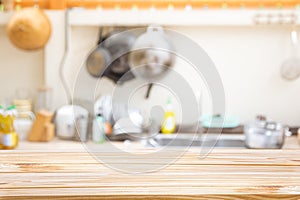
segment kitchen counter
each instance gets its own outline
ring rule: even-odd
[[[295,136],[287,139],[283,150],[225,149],[215,149],[204,158],[200,158],[198,149],[189,149],[180,158],[159,170],[149,173],[133,174],[123,173],[112,169],[105,163],[98,162],[90,153],[86,152],[85,148],[81,143],[69,141],[56,140],[49,143],[36,143],[22,142],[17,150],[0,151],[0,199],[21,199],[26,198],[47,199],[51,197],[55,199],[81,199],[85,198],[92,199],[98,199],[99,197],[123,199],[143,198],[156,199],[169,199],[180,198],[193,199],[205,198],[221,199],[228,198],[247,199],[251,198],[260,199],[300,199],[300,149]],[[112,162],[118,162],[125,165],[135,166],[137,159],[126,159],[108,150],[100,153],[102,156],[113,157]],[[150,148],[142,148],[138,145],[134,146],[129,149],[133,152],[146,153],[154,150]],[[151,162],[146,165],[154,165],[160,163],[162,158],[153,157]],[[120,148],[129,148],[124,143],[113,143]],[[137,162],[143,162],[142,158]]]

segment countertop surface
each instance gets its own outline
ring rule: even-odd
[[[97,145],[102,147],[91,152],[93,145],[84,145],[78,142],[55,140],[49,143],[37,143],[21,142],[17,150],[0,150],[0,199],[17,199],[28,198],[47,199],[51,197],[57,199],[81,199],[86,198],[90,199],[102,197],[106,198],[129,199],[137,198],[162,199],[172,199],[176,198],[197,199],[204,198],[221,199],[228,198],[247,199],[251,198],[260,199],[300,199],[300,149],[296,137],[287,138],[284,149],[278,150],[230,149],[214,149],[210,151],[202,151],[198,148],[184,149],[162,149],[142,148],[138,145],[129,145],[125,143],[116,143]]]

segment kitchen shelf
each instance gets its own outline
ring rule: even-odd
[[[256,24],[255,19],[256,16],[274,16],[274,18],[281,16],[290,16],[294,15],[295,19],[295,24],[300,25],[300,20],[298,16],[300,16],[300,9],[288,9],[280,10],[274,9],[266,10],[268,9],[260,10],[244,10],[240,9],[230,10],[203,10],[192,10],[188,11],[184,10],[89,10],[76,8],[69,11],[69,25],[72,26],[145,26],[151,24],[157,24],[165,26],[251,26]],[[6,25],[13,12],[0,12],[0,25]],[[274,19],[272,23],[277,25],[281,24]],[[55,11],[47,10],[46,13],[59,12]],[[288,22],[287,24],[292,24]]]
[[[293,15],[295,19],[295,23],[299,24],[298,16],[300,15],[300,10],[296,9],[276,10],[243,10],[239,9],[235,10],[192,10],[188,11],[184,10],[133,10],[96,10],[74,9],[69,12],[69,22],[71,26],[132,26],[156,24],[167,26],[249,26],[257,24],[255,21],[255,16],[273,16],[272,22],[274,24],[280,24],[280,22],[273,19],[277,17],[287,16],[288,17]],[[287,24],[292,24],[288,22]]]

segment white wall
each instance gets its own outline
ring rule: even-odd
[[[299,124],[300,120],[300,99],[298,95],[300,88],[300,80],[289,82],[282,80],[280,76],[280,66],[284,59],[288,57],[290,52],[289,29],[286,27],[227,27],[225,28],[199,28],[195,29],[191,28],[178,29],[179,31],[187,33],[194,39],[204,48],[214,61],[222,78],[225,89],[227,109],[228,112],[237,115],[244,121],[252,119],[254,115],[261,113],[265,114],[275,120],[293,124]]]
[[[28,52],[20,50],[14,47],[10,42],[6,34],[6,30],[5,26],[0,26],[0,85],[0,99],[1,103],[7,102],[8,103],[14,99],[28,96],[31,98],[35,99],[36,89],[43,84],[44,78],[44,51],[40,50],[32,52]],[[24,92],[17,92],[22,91]]]
[[[300,125],[300,96],[298,96],[300,89],[300,80],[289,82],[282,80],[280,76],[280,66],[284,59],[287,58],[290,52],[289,29],[287,26],[276,26],[214,27],[191,27],[174,27],[169,27],[190,37],[202,46],[215,63],[220,74],[224,85],[226,97],[226,110],[228,114],[236,115],[244,122],[252,119],[257,114],[265,114],[275,120],[292,125]],[[58,77],[58,66],[62,56],[64,45],[64,25],[63,14],[59,12],[55,13],[50,13],[54,33],[46,49],[45,59],[48,61],[45,71],[46,76],[45,80],[46,84],[54,87],[54,102],[56,107],[60,106],[66,103],[64,92]],[[0,35],[1,49],[1,53],[2,66],[8,65],[11,67],[1,70],[1,74],[9,73],[12,69],[16,70],[20,69],[20,65],[27,62],[27,66],[31,67],[30,73],[28,72],[14,74],[14,80],[21,80],[29,86],[34,87],[39,84],[43,78],[43,72],[40,67],[43,60],[43,56],[42,52],[38,52],[29,56],[14,49],[3,35],[3,27]],[[67,76],[69,87],[72,88],[78,72],[87,55],[97,41],[98,27],[73,27],[71,34],[71,41],[72,45],[70,57],[64,72]],[[8,90],[7,86],[0,85],[0,91],[14,90],[18,85],[10,86]],[[107,93],[113,85],[108,81],[103,80]],[[26,73],[40,74],[32,78],[21,78]],[[95,84],[95,80],[87,78],[86,85]],[[161,101],[161,105],[165,103],[165,97],[154,101]],[[153,95],[158,94],[161,92],[154,90]],[[180,71],[181,67],[177,64],[176,68]],[[6,52],[7,47],[11,53]],[[200,84],[196,83],[195,88]],[[6,55],[2,57],[3,52]]]

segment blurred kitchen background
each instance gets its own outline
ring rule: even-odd
[[[203,10],[179,11],[181,10],[165,11],[156,10],[148,12],[150,19],[153,15],[153,22],[166,22],[167,26],[160,24],[165,28],[177,31],[189,37],[200,45],[212,59],[221,76],[224,85],[226,97],[226,113],[238,116],[241,122],[249,121],[257,114],[262,113],[272,117],[272,119],[292,125],[300,125],[300,119],[299,94],[300,84],[299,80],[287,81],[280,76],[280,69],[283,61],[290,56],[292,51],[290,35],[293,26],[279,24],[257,25],[251,22],[251,13],[268,13],[268,11],[263,12],[258,8],[250,11],[246,9],[230,10],[229,8],[219,10],[223,17],[215,17],[209,13],[209,9]],[[45,48],[40,50],[27,52],[14,47],[9,40],[6,33],[6,23],[10,14],[1,12],[0,29],[1,80],[3,84],[0,85],[1,92],[0,99],[8,98],[13,99],[17,89],[27,89],[33,99],[37,88],[45,84],[53,89],[53,109],[58,108],[68,102],[66,98],[59,75],[59,68],[65,49],[64,35],[65,31],[65,16],[64,11],[53,11],[49,10],[45,12],[51,21],[52,33],[50,40]],[[129,24],[128,28],[143,24],[143,19],[126,19],[127,11],[118,10],[113,14],[106,14],[107,18],[103,19],[101,13],[106,10],[91,11],[79,9],[71,11],[73,16],[79,15],[73,19],[78,20],[82,15],[83,19],[73,26],[70,25],[71,44],[69,57],[64,71],[69,88],[73,87],[78,71],[84,63],[89,53],[95,46],[98,39],[99,26],[103,20],[106,26],[117,24],[122,26]],[[188,21],[189,12],[204,12],[198,17],[206,17],[198,20],[192,19],[191,25],[182,21],[177,21],[176,12],[187,12],[181,15]],[[186,69],[177,61],[175,68],[185,73]],[[113,85],[110,81],[104,81],[108,92]],[[200,82],[193,82],[193,86],[201,91]],[[140,11],[131,11],[137,17]],[[152,12],[165,12],[158,16]],[[296,13],[300,11],[295,9],[289,13]],[[155,92],[160,93],[154,89],[152,95],[156,97]],[[278,15],[285,11],[277,10]],[[98,19],[88,19],[89,13],[91,18],[95,17]],[[94,83],[92,79],[86,84]],[[161,103],[165,105],[165,97]],[[152,20],[146,19],[145,23]],[[203,102],[204,111],[206,106]],[[209,21],[214,22],[209,25]]]
[[[145,27],[151,24],[159,24],[165,29],[173,30],[185,35],[197,43],[204,49],[215,64],[223,83],[226,97],[226,115],[237,116],[240,122],[244,123],[253,120],[255,115],[262,114],[268,116],[272,119],[291,126],[300,126],[300,94],[300,80],[296,78],[292,80],[287,80],[282,77],[281,68],[284,61],[293,55],[295,50],[291,41],[291,31],[299,32],[299,1],[256,1],[252,0],[242,1],[225,0],[221,2],[212,0],[206,1],[149,1],[117,2],[105,1],[52,1],[34,1],[24,0],[14,1],[13,11],[6,11],[2,1],[0,16],[0,41],[1,71],[0,98],[2,102],[22,98],[31,98],[35,104],[38,98],[38,88],[45,86],[51,89],[51,105],[50,110],[54,111],[64,105],[68,104],[68,99],[60,77],[60,67],[66,48],[65,33],[69,30],[69,53],[64,65],[63,72],[67,86],[72,93],[79,70],[84,68],[87,57],[96,46],[99,35],[99,27],[110,29],[117,27],[128,29],[139,27]],[[6,26],[14,12],[28,6],[44,8],[51,23],[51,36],[45,47],[34,51],[21,50],[13,45],[8,38]],[[188,79],[194,92],[202,95],[202,114],[212,114],[211,109],[209,93],[202,80],[195,76],[192,69],[181,60],[177,58],[174,69]],[[169,93],[157,87],[153,87],[149,99],[144,98],[147,88],[145,87],[136,100],[143,105],[160,104],[165,107]],[[111,80],[105,78],[100,81],[101,88],[94,96],[99,97],[110,93],[115,85]],[[86,72],[86,81],[82,87],[89,87],[97,84],[98,79],[92,77]],[[75,7],[68,9],[68,25],[66,21],[66,9],[68,2]],[[179,105],[174,101],[175,116],[179,116]],[[195,119],[182,119],[183,124]],[[85,101],[84,92],[78,98]]]

